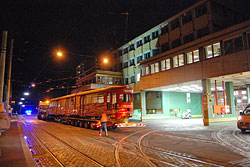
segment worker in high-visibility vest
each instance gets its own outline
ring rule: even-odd
[[[107,122],[108,120],[106,112],[104,112],[101,116],[100,120],[101,124],[99,135],[101,136],[102,134],[102,130],[104,127],[105,133],[105,135],[108,136],[107,127]]]

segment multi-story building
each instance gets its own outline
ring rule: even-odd
[[[183,112],[191,112],[194,117],[203,117],[205,126],[211,122],[232,120],[236,119],[235,103],[234,97],[237,103],[245,104],[248,97],[247,85],[250,81],[248,80],[250,68],[249,57],[250,21],[244,21],[245,17],[235,10],[227,5],[214,0],[202,0],[130,41],[113,52],[113,55],[120,60],[120,65],[124,78],[124,83],[130,85],[134,90],[134,104],[135,112],[143,119],[149,119],[180,118]],[[241,105],[237,105],[239,110]]]

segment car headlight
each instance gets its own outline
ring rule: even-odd
[[[242,118],[242,116],[238,116],[238,120],[241,120]]]

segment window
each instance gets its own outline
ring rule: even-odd
[[[206,4],[204,4],[200,6],[195,9],[195,14],[196,18],[197,18],[207,13],[207,9]]]
[[[157,49],[153,49],[152,52],[153,56],[158,55],[160,53],[160,49],[156,48]]]
[[[159,72],[159,63],[157,62],[158,63],[151,64],[151,74],[158,72]]]
[[[242,36],[241,36],[225,41],[224,40],[224,45],[225,51],[224,49],[225,54],[229,54],[230,53],[239,51],[243,49],[243,45]]]
[[[120,102],[131,102],[131,99],[129,94],[120,94],[119,97]]]
[[[169,50],[169,43],[168,42],[161,45],[161,52],[163,52]]]
[[[114,84],[117,85],[121,84],[120,79],[121,78],[114,78]]]
[[[140,40],[136,42],[136,44],[137,48],[141,46],[142,46],[142,40]]]
[[[129,45],[129,51],[136,49],[134,48],[134,44],[130,44],[132,45]]]
[[[103,76],[97,76],[97,83],[102,84],[103,82]]]
[[[189,12],[188,12],[183,15],[182,16],[182,23],[183,25],[191,21],[192,21],[192,14],[190,10]]]
[[[168,25],[165,25],[161,27],[161,35],[162,35],[169,32],[169,30]]]
[[[128,84],[129,83],[128,78],[127,76],[125,79],[125,84]]]
[[[183,37],[183,43],[185,44],[194,40],[194,34],[192,33]]]
[[[139,63],[143,60],[143,56],[141,55],[137,57],[137,63]]]
[[[205,47],[206,55],[206,57],[207,59],[215,57],[220,56],[220,43],[216,43]]]
[[[158,62],[154,64],[155,72],[159,72],[159,63]]]
[[[127,68],[128,66],[128,62],[124,62],[123,64],[123,68]]]
[[[127,47],[123,49],[123,54],[129,53],[128,52],[128,47]]]
[[[184,64],[184,55],[182,54],[178,55],[173,57],[173,66],[174,68],[177,67],[185,65]]]
[[[158,37],[159,31],[158,30],[152,33],[152,39],[154,39]]]
[[[181,43],[180,39],[175,39],[177,40],[172,41],[172,48],[175,48],[181,45]]]
[[[144,43],[146,43],[150,41],[150,35],[146,36],[144,38]]]
[[[113,78],[111,77],[109,77],[109,83],[108,84],[112,85],[113,83]]]
[[[197,38],[200,38],[204,36],[209,34],[209,29],[210,28],[207,27],[197,30]]]
[[[162,60],[161,63],[161,71],[165,71],[166,69],[166,60]]]
[[[151,58],[150,57],[150,52],[148,52],[144,54],[145,59]]]
[[[145,69],[145,75],[148,75],[149,73],[149,69],[148,65]]]
[[[108,77],[106,75],[104,78],[104,84],[108,84]]]
[[[140,80],[140,73],[138,73],[137,76],[136,80],[137,80],[138,83]]]
[[[187,64],[191,64],[192,63],[200,61],[199,60],[199,50],[194,50],[196,51],[188,52],[187,55]]]
[[[104,94],[102,93],[98,94],[97,95],[97,103],[104,103]]]
[[[130,59],[130,64],[129,62],[130,66],[135,64],[134,59]]]
[[[131,76],[130,79],[131,83],[135,83],[135,76]]]
[[[173,30],[179,27],[180,27],[179,18],[175,19],[175,20],[171,22],[171,30]]]

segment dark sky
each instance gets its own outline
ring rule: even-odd
[[[124,41],[126,16],[119,14],[120,13],[129,12],[127,38],[129,40],[139,35],[149,29],[165,20],[198,1],[199,0],[21,0],[6,0],[6,2],[1,2],[0,7],[0,31],[8,30],[8,36],[14,38],[15,42],[14,48],[13,69],[12,77],[13,83],[13,95],[18,96],[21,92],[25,91],[31,82],[35,79],[35,82],[42,83],[37,85],[35,93],[41,98],[47,96],[53,96],[53,92],[46,94],[45,92],[48,88],[63,84],[63,81],[58,79],[69,77],[73,75],[75,67],[83,58],[75,57],[68,58],[67,61],[62,61],[58,62],[54,60],[52,52],[56,47],[60,46],[72,53],[80,53],[90,55],[94,57],[107,50],[115,49],[122,45]],[[244,12],[249,8],[249,0],[241,0],[235,1],[231,0],[226,2],[232,4]],[[56,82],[45,82],[50,80],[60,80]],[[90,62],[90,59],[85,59],[85,62]]]

